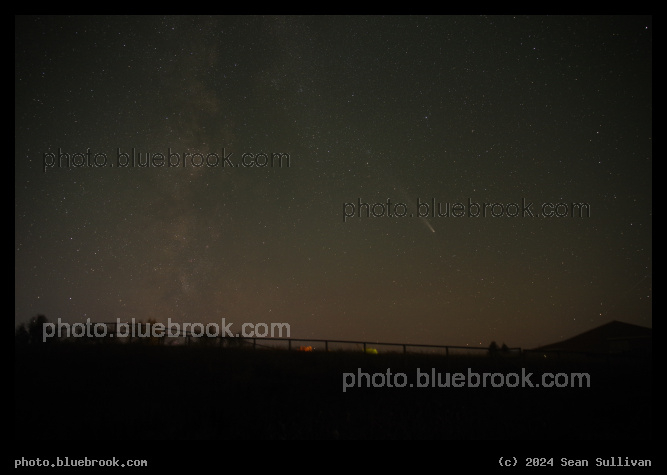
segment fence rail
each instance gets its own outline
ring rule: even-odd
[[[293,343],[316,343],[324,345],[324,351],[327,352],[331,350],[330,344],[355,345],[362,345],[364,353],[371,351],[377,352],[376,347],[394,347],[407,354],[409,348],[418,349],[431,349],[444,350],[445,356],[450,356],[452,351],[461,350],[476,352],[482,351],[494,353],[499,355],[508,354],[514,354],[522,358],[531,357],[554,357],[558,359],[573,357],[624,357],[647,356],[627,353],[611,352],[605,353],[585,351],[526,349],[519,347],[490,349],[489,347],[474,347],[466,346],[384,342],[374,341],[321,339],[281,337],[237,337],[196,335],[191,332],[185,332],[180,329],[176,336],[172,333],[166,334],[161,337],[148,337],[150,331],[146,322],[132,324],[127,322],[130,335],[123,335],[119,338],[126,338],[131,341],[147,338],[159,344],[163,344],[167,338],[182,338],[187,346],[194,340],[206,340],[223,347],[226,341],[227,346],[250,346],[254,349],[261,348],[280,349],[280,347],[266,345],[259,342],[287,342],[287,350],[311,348],[313,350],[312,346],[307,347],[299,346],[294,347]],[[102,322],[107,328],[107,338],[117,336],[116,322]]]
[[[450,356],[450,350],[480,351],[489,352],[489,347],[478,347],[447,345],[436,345],[424,344],[353,340],[318,339],[308,338],[274,337],[235,337],[198,335],[191,332],[184,332],[180,328],[176,335],[166,332],[162,337],[149,337],[150,330],[147,323],[137,323],[133,325],[127,322],[129,335],[122,335],[121,338],[126,338],[131,341],[147,338],[162,343],[168,338],[177,338],[184,339],[186,345],[190,345],[193,340],[205,340],[213,342],[219,346],[223,346],[226,341],[228,345],[238,344],[236,345],[250,346],[254,349],[263,348],[280,349],[260,342],[287,342],[287,350],[302,349],[304,347],[294,346],[298,343],[311,343],[323,344],[326,352],[331,350],[330,344],[355,345],[362,345],[364,353],[373,350],[377,350],[376,347],[396,347],[404,354],[408,353],[408,348],[421,349],[435,349],[444,350],[446,356]],[[107,337],[117,337],[116,322],[103,322],[107,327]],[[523,350],[519,347],[502,349],[498,348],[496,353],[514,353],[521,355]]]

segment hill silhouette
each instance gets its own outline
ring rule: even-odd
[[[565,340],[535,348],[535,350],[573,352],[610,354],[650,354],[652,350],[652,329],[619,321],[613,321]]]

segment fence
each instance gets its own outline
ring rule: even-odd
[[[620,352],[601,353],[582,351],[524,349],[517,347],[491,350],[487,347],[478,347],[447,345],[435,345],[370,341],[299,338],[265,337],[224,337],[220,336],[212,337],[198,335],[188,332],[179,331],[178,336],[168,338],[180,338],[185,345],[190,345],[193,340],[206,341],[213,346],[229,346],[271,349],[282,349],[278,346],[271,346],[265,342],[281,342],[286,343],[287,351],[296,350],[314,351],[313,345],[305,346],[296,344],[300,343],[319,344],[324,346],[325,353],[332,350],[331,345],[338,345],[362,347],[364,353],[377,353],[377,347],[390,348],[396,348],[405,355],[409,352],[414,353],[425,350],[435,350],[447,356],[464,353],[489,352],[499,355],[512,355],[524,358],[552,358],[560,360],[572,358],[604,358],[608,359],[619,357],[624,358],[628,357],[647,356]],[[128,323],[131,334],[149,334],[147,323],[135,323],[132,333],[132,325]],[[104,322],[108,329],[107,337],[116,337],[116,322]],[[147,338],[155,344],[163,344],[168,337],[164,336],[159,338],[155,337]],[[140,336],[128,336],[126,340],[130,342],[143,338]]]
[[[488,347],[478,347],[447,345],[435,345],[370,341],[324,339],[275,337],[226,337],[218,336],[212,337],[200,335],[196,335],[191,332],[183,332],[180,328],[177,336],[148,337],[147,339],[157,344],[163,344],[167,338],[181,339],[184,345],[190,345],[193,340],[205,341],[214,346],[244,346],[253,348],[280,349],[280,347],[264,344],[268,342],[285,342],[288,351],[295,350],[314,349],[311,345],[305,347],[297,343],[319,344],[324,346],[324,351],[327,352],[333,349],[332,345],[361,346],[364,353],[377,353],[377,347],[396,349],[406,355],[410,349],[414,352],[421,350],[435,350],[443,353],[447,356],[458,353],[477,352],[481,351],[486,352],[490,351]],[[128,322],[129,333],[136,336],[126,336],[127,341],[131,342],[145,337],[136,335],[149,335],[149,328],[147,323],[136,323],[133,328]],[[520,356],[523,352],[520,347],[493,350],[498,354],[515,354]],[[108,329],[107,337],[117,337],[116,322],[104,322]]]

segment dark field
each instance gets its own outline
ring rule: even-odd
[[[345,352],[316,353],[200,347],[169,347],[133,345],[59,345],[34,348],[30,347],[15,349],[15,439],[30,439],[430,439],[630,440],[651,438],[651,360],[563,360],[511,357],[452,357],[392,354],[369,355]],[[430,375],[433,367],[439,374],[470,371],[509,373],[533,372],[532,383],[539,383],[543,372],[562,373],[589,372],[591,388],[491,388],[468,388],[408,387],[416,382],[417,368]],[[406,373],[408,385],[402,388],[349,388],[343,393],[343,373],[358,373],[358,368],[367,373]]]

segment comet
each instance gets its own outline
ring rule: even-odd
[[[426,219],[422,217],[422,219],[425,224],[431,231],[431,232],[435,233],[435,231],[434,229]]]

